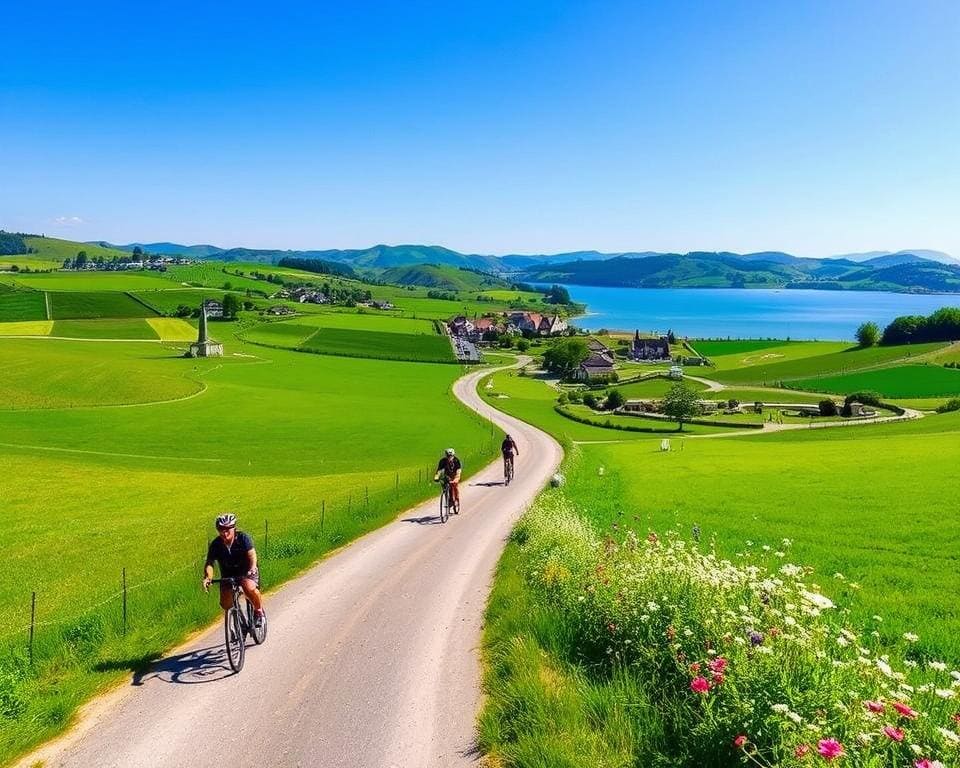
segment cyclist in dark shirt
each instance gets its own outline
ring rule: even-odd
[[[438,464],[434,480],[439,480],[442,473],[445,476],[450,485],[453,498],[455,503],[459,505],[460,500],[459,489],[459,483],[462,471],[462,465],[453,448],[447,448],[444,455],[440,460]]]
[[[519,455],[519,450],[515,441],[509,434],[507,434],[501,444],[501,451],[504,463],[504,473],[506,478],[507,472],[507,468],[508,462],[513,463],[514,457]]]
[[[257,564],[257,555],[252,538],[246,533],[236,529],[236,516],[232,514],[222,514],[217,517],[215,523],[219,535],[209,543],[202,583],[204,590],[208,589],[214,574],[214,562],[219,566],[221,578],[240,578],[242,588],[248,600],[253,604],[255,611],[255,623],[258,628],[262,626],[264,615],[259,587],[259,574]],[[220,604],[225,610],[231,607],[233,598],[230,585],[220,582]]]

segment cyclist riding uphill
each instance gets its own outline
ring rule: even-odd
[[[458,505],[460,501],[459,492],[459,483],[462,471],[462,466],[459,458],[455,456],[455,452],[453,448],[446,448],[444,456],[440,459],[434,479],[437,482],[443,474],[450,485],[453,497],[454,503]]]
[[[509,434],[507,434],[501,444],[501,451],[505,466],[508,461],[512,461],[514,457],[519,455],[519,450],[515,441]]]
[[[221,577],[241,579],[241,586],[247,598],[255,608],[255,624],[258,628],[263,625],[264,615],[259,587],[259,575],[257,565],[257,555],[252,538],[246,533],[236,529],[236,516],[232,514],[221,514],[214,520],[219,535],[209,543],[202,585],[206,592],[214,575],[214,563],[218,563]],[[229,583],[220,582],[220,606],[225,610],[231,608],[233,597]]]

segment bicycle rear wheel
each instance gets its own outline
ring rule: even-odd
[[[233,671],[238,673],[242,670],[245,658],[245,637],[240,614],[240,609],[235,605],[225,611],[224,616],[224,623],[225,643],[229,665]]]
[[[267,634],[267,618],[265,613],[263,614],[261,627],[257,628],[256,621],[255,610],[251,602],[247,601],[247,616],[250,629],[250,633],[256,645],[260,645],[265,641]]]
[[[440,523],[446,523],[449,517],[448,493],[446,487],[441,489],[440,500]]]

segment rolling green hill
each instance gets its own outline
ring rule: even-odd
[[[479,291],[510,288],[510,283],[496,277],[467,269],[435,264],[424,264],[412,266],[395,267],[384,270],[380,275],[380,279],[386,282],[399,285],[411,285],[457,291]]]

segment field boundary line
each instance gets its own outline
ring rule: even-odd
[[[223,458],[212,458],[176,456],[165,456],[110,452],[81,449],[77,449],[47,446],[42,446],[0,442],[0,447],[3,447],[54,452],[71,453],[129,458],[180,461],[222,462]]]
[[[164,316],[156,307],[152,306],[145,301],[140,298],[134,293],[131,291],[124,291],[125,294],[132,299],[146,308],[155,313],[156,316]]]
[[[71,337],[63,337],[48,335],[44,336],[34,335],[2,335],[0,338],[7,339],[43,339],[86,342],[130,343],[163,343],[163,339],[132,339],[110,338],[93,338]]]
[[[45,306],[46,316],[45,320],[53,320],[50,301],[49,292],[44,291]]]

